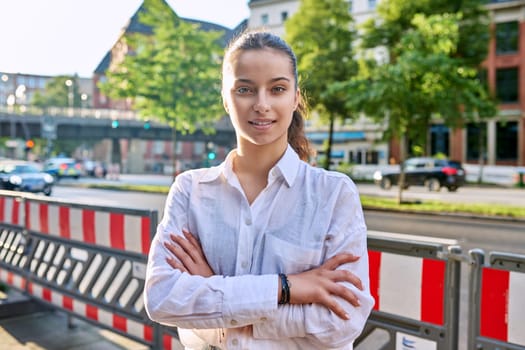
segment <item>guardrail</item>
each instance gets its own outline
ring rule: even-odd
[[[144,310],[143,292],[147,254],[158,220],[156,211],[86,205],[0,190],[0,280],[41,302],[103,328],[108,329],[155,349],[172,349],[178,341],[177,329],[159,325],[149,320]],[[485,264],[485,252],[475,249],[464,255],[456,241],[370,231],[368,240],[370,267],[370,289],[377,301],[363,333],[356,341],[356,346],[364,346],[380,332],[381,343],[366,348],[380,349],[453,350],[458,348],[461,267],[465,262],[469,267],[469,297],[468,350],[525,350],[525,300],[522,296],[525,291],[525,255],[491,252]]]

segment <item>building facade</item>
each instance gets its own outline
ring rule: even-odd
[[[428,131],[430,154],[442,153],[466,163],[478,163],[481,157],[484,163],[491,165],[525,165],[525,0],[491,0],[486,5],[490,13],[492,36],[487,57],[482,66],[490,89],[499,102],[499,114],[480,124],[467,124],[462,130],[452,130],[439,123],[432,125]],[[336,125],[335,159],[362,164],[372,163],[381,164],[399,161],[399,144],[394,140],[382,144],[381,128],[362,118],[347,125]],[[296,12],[300,4],[300,0],[250,0],[250,15],[248,23],[250,28],[265,28],[279,35],[285,35],[285,21]],[[374,15],[379,0],[348,0],[348,7],[357,25]],[[322,127],[309,123],[308,130],[314,143],[321,144],[316,139],[322,138]],[[378,49],[378,57],[382,53]]]

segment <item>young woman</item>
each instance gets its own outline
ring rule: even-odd
[[[145,300],[147,313],[155,322],[178,327],[182,343],[189,349],[201,349],[211,345],[221,349],[352,349],[352,342],[362,331],[374,302],[369,291],[366,227],[357,190],[353,182],[345,175],[313,167],[305,162],[311,154],[303,127],[304,107],[298,85],[296,58],[289,46],[277,36],[264,32],[249,32],[238,37],[227,49],[223,63],[222,94],[224,106],[230,117],[236,132],[237,146],[220,166],[188,171],[178,175],[168,195],[164,215],[152,244],[146,277]]]

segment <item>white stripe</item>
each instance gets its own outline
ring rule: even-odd
[[[23,279],[22,277],[16,274],[14,274],[13,277],[13,285],[18,288],[21,289],[22,289]]]
[[[35,297],[43,300],[43,290],[41,286],[33,283],[32,286],[32,295],[35,296]]]
[[[141,253],[141,241],[142,243],[141,235],[142,221],[140,216],[124,215],[124,230],[123,228],[124,235],[124,246],[126,251],[131,251]]]
[[[112,313],[110,313],[102,309],[98,309],[98,322],[110,327],[113,328],[113,317]]]
[[[127,319],[127,329],[126,333],[134,336],[140,339],[144,339],[144,325],[142,324],[129,319]]]
[[[42,227],[41,225],[39,211],[40,213],[40,203],[32,202],[30,202],[29,205],[30,214],[29,218],[29,222],[31,230],[38,232],[42,232]]]
[[[382,253],[381,258],[379,289],[379,300],[380,310],[394,314],[403,316],[417,320],[420,320],[421,310],[422,258],[401,255],[397,254]]]
[[[100,246],[110,247],[110,217],[108,212],[95,211],[95,234],[96,242],[95,240],[96,245],[102,245]]]
[[[75,299],[73,301],[73,311],[77,314],[87,317],[86,309],[86,305],[85,303]]]
[[[52,204],[48,205],[48,218],[49,234],[55,236],[60,236],[59,215],[59,207],[56,205],[50,205]]]
[[[82,213],[82,209],[72,208],[70,208],[70,214],[69,212],[70,218],[70,236],[72,240],[76,240],[82,242],[83,240],[83,234]]]
[[[508,313],[508,340],[509,342],[521,345],[525,345],[525,299],[523,296],[525,293],[525,273],[514,272],[510,272],[509,280]]]
[[[5,203],[4,214],[5,222],[8,223],[13,224],[12,220],[13,206],[13,198],[7,197],[5,197]]]
[[[52,304],[59,306],[60,308],[64,308],[63,303],[63,295],[57,292],[51,290],[51,300]]]

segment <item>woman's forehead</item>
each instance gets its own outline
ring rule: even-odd
[[[265,73],[274,72],[272,73],[293,77],[294,75],[291,61],[287,54],[279,50],[268,48],[263,49],[253,49],[241,51],[234,55],[230,56],[229,62],[225,62],[225,69],[224,74],[237,75],[260,73],[265,72]]]

